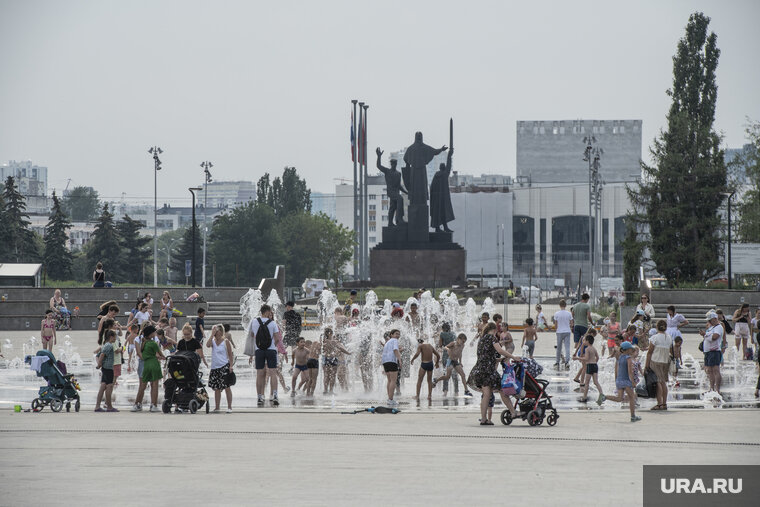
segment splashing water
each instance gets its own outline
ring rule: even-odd
[[[248,329],[252,320],[259,316],[261,307],[263,304],[263,298],[260,289],[249,289],[247,293],[241,298],[240,303],[241,324],[244,329]]]

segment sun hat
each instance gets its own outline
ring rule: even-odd
[[[706,315],[706,320],[708,321],[714,319],[718,319],[718,317],[717,313],[713,311],[709,311]]]
[[[624,351],[625,350],[632,349],[633,347],[632,343],[625,341],[627,342],[623,342],[620,346],[620,350]]]

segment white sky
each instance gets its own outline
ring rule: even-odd
[[[0,1],[0,162],[29,159],[49,167],[49,189],[73,185],[92,185],[106,198],[153,199],[152,161],[146,150],[156,143],[165,150],[159,181],[159,200],[177,197],[189,201],[188,187],[202,182],[201,160],[212,160],[214,180],[257,179],[266,171],[279,175],[286,164],[295,166],[314,191],[334,192],[334,178],[351,177],[348,124],[351,98],[369,102],[369,150],[381,146],[387,153],[412,143],[414,131],[422,130],[429,145],[448,143],[448,117],[455,119],[455,166],[461,173],[515,173],[515,124],[517,120],[590,119],[643,119],[644,157],[653,138],[664,124],[669,102],[665,92],[672,82],[672,57],[691,12],[702,11],[710,17],[722,52],[718,69],[717,127],[731,148],[743,145],[745,117],[760,120],[759,1],[549,1],[539,2],[465,1],[276,1]]]

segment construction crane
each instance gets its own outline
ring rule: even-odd
[[[334,181],[338,181],[342,184],[347,184],[352,182],[354,180],[343,178],[333,178]]]
[[[67,181],[67,184],[64,190],[62,195],[65,197],[67,194],[68,189],[70,184],[72,180],[70,177]]]

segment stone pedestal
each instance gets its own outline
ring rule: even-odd
[[[428,205],[413,204],[408,207],[408,241],[412,243],[427,243],[429,239],[429,209]]]
[[[427,249],[423,248],[405,249],[389,249],[375,248],[370,251],[370,267],[372,284],[376,286],[383,285],[402,287],[449,287],[455,285],[462,286],[466,284],[466,251],[458,245],[450,244],[457,248]]]

